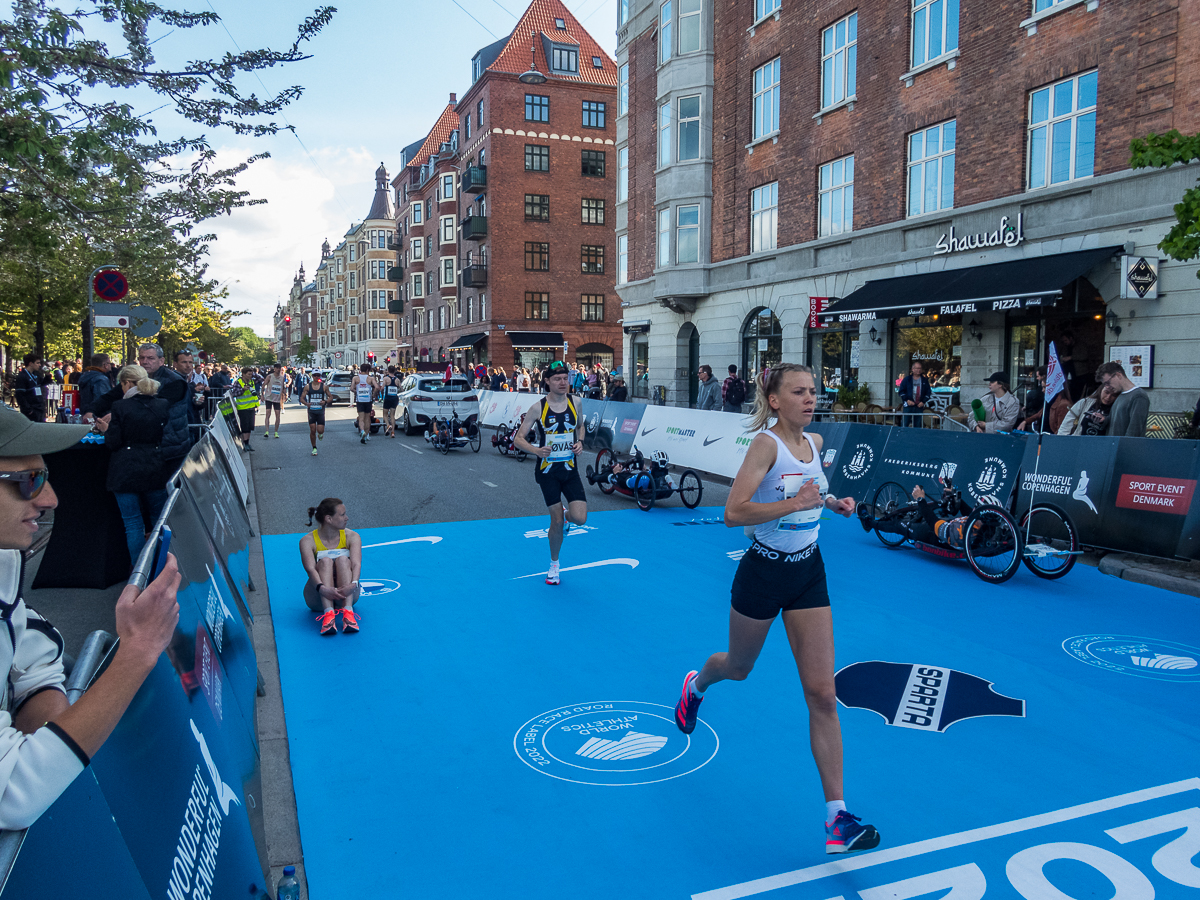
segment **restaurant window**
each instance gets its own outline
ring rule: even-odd
[[[891,382],[885,398],[880,398],[877,391],[872,391],[872,402],[887,406],[899,405],[898,387],[903,378],[908,375],[915,360],[921,362],[924,376],[930,381],[934,391],[933,407],[943,413],[951,406],[960,405],[959,392],[964,325],[947,323],[944,317],[927,316],[896,319]]]
[[[777,365],[782,359],[782,328],[778,319],[770,309],[762,308],[755,311],[746,322],[742,330],[742,346],[740,375],[751,389],[747,394],[747,402],[753,400],[753,383],[756,376],[766,367]]]
[[[818,391],[830,405],[835,399],[840,387],[857,388],[860,344],[858,323],[847,323],[810,331],[810,360],[819,380]]]
[[[634,362],[633,371],[633,379],[630,385],[632,397],[649,400],[648,334],[637,334],[632,337],[631,344],[631,353]]]

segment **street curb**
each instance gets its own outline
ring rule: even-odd
[[[1158,570],[1159,565],[1172,565],[1166,561],[1147,564],[1138,557],[1120,553],[1109,553],[1101,559],[1098,566],[1100,572],[1120,579],[1152,586],[1195,597],[1200,597],[1200,578],[1174,574]]]

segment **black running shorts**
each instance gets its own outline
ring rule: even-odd
[[[560,497],[565,497],[567,502],[587,501],[581,478],[576,468],[569,469],[557,463],[544,473],[535,469],[535,479],[542,491],[547,506],[550,507],[561,504]]]
[[[385,410],[398,408],[399,400],[398,396],[385,396],[382,406]]]
[[[360,413],[369,413],[373,411],[373,402],[356,402],[357,412]]]
[[[793,554],[784,554],[755,541],[741,559],[731,590],[731,603],[734,610],[747,617],[762,620],[772,620],[780,611],[829,607],[830,603],[824,564],[817,543]]]
[[[325,409],[315,410],[310,408],[308,411],[308,421],[310,425],[325,425]]]
[[[281,410],[281,403],[277,401],[265,400],[265,405],[268,410]]]

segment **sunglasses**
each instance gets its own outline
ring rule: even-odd
[[[40,469],[19,471],[15,472],[0,472],[0,481],[8,481],[15,482],[24,500],[31,500],[37,497],[47,482],[48,474],[48,469],[42,468]]]

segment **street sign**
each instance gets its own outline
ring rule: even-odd
[[[94,316],[128,316],[130,312],[130,305],[125,303],[119,303],[107,302],[101,303],[97,302],[92,304],[91,308]]]
[[[187,352],[192,355],[195,355],[199,347],[193,342],[189,342],[186,346]]]
[[[124,329],[128,328],[130,324],[130,320],[128,316],[120,315],[96,315],[94,319],[94,326],[100,328],[120,328]]]
[[[336,359],[341,359],[343,355],[342,351],[337,351],[333,354]]]
[[[93,289],[96,296],[108,301],[118,301],[127,296],[129,289],[128,283],[124,275],[119,270],[107,269],[96,273],[93,279]]]
[[[143,305],[130,307],[131,331],[136,337],[147,338],[155,336],[162,328],[162,318],[158,311],[151,306]]]

